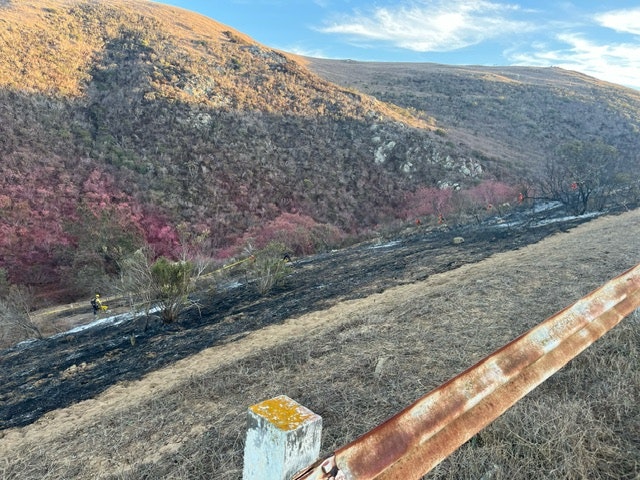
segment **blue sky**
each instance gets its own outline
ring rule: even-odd
[[[577,71],[640,90],[640,0],[599,2],[587,1],[557,1],[413,0],[191,0],[167,0],[160,2],[201,13],[244,33],[266,46],[300,54],[326,58],[383,61],[431,62],[461,65],[511,65],[554,66]]]

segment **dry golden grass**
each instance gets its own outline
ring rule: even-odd
[[[0,87],[25,92],[72,97],[85,97],[97,67],[106,56],[110,43],[128,43],[136,58],[148,67],[152,62],[156,68],[147,74],[150,85],[140,85],[132,74],[130,89],[150,89],[145,93],[147,101],[163,98],[217,108],[228,107],[273,112],[291,111],[303,116],[330,113],[317,103],[320,97],[330,97],[328,104],[340,115],[357,118],[372,112],[417,128],[432,129],[431,125],[404,108],[378,101],[362,93],[338,87],[316,77],[294,63],[301,61],[300,57],[262,47],[248,36],[214,20],[187,10],[144,0],[106,0],[98,2],[83,0],[39,0],[33,3],[13,2],[0,8]],[[265,68],[264,59],[279,62],[281,67]],[[114,65],[99,65],[98,70],[108,70]],[[223,73],[231,62],[237,67]],[[210,89],[219,93],[212,98]]]
[[[101,9],[102,17],[84,18],[84,12],[81,7],[90,3],[77,0],[40,0],[34,3],[14,2],[1,8],[2,16],[0,23],[0,54],[4,60],[0,64],[0,85],[5,87],[74,96],[81,95],[85,82],[89,81],[92,64],[101,53],[105,43],[121,34],[118,21],[126,19],[133,23],[146,17],[160,23],[167,34],[181,38],[185,44],[206,39],[219,39],[223,31],[232,31],[228,27],[205,17],[185,10],[145,1],[126,2],[115,0],[101,1],[99,6],[93,5],[94,9]],[[234,31],[234,35],[248,42],[253,42],[243,34]]]
[[[618,216],[603,218],[533,245],[363,299],[344,302],[325,311],[311,313],[202,352],[137,381],[114,386],[96,398],[48,414],[31,426],[2,432],[0,474],[4,479],[92,479],[193,478],[240,479],[247,406],[278,394],[286,394],[324,417],[323,451],[327,453],[371,429],[392,414],[526,330],[640,261],[640,210]],[[426,477],[437,479],[637,479],[640,474],[640,375],[640,315],[638,311],[451,456]]]

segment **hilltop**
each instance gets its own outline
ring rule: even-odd
[[[558,146],[571,140],[600,140],[622,152],[629,166],[640,167],[640,154],[637,148],[640,129],[640,92],[578,73],[558,68],[516,67],[451,66],[428,63],[399,63],[367,62],[306,58],[306,65],[313,71],[331,82],[361,91],[387,102],[426,113],[436,119],[438,126],[447,132],[447,136],[462,142],[491,159],[509,162],[511,169],[522,172],[539,171],[557,152]]]
[[[263,46],[231,27],[191,12],[142,0],[39,0],[0,3],[0,226],[0,267],[5,269],[11,282],[36,287],[46,299],[61,301],[109,288],[109,275],[117,274],[120,256],[142,244],[152,245],[158,254],[174,256],[182,232],[208,232],[205,254],[223,259],[236,254],[247,242],[259,247],[269,239],[298,238],[301,231],[311,233],[289,248],[301,255],[341,245],[345,238],[359,238],[374,231],[420,219],[434,224],[446,196],[448,213],[461,211],[471,220],[492,204],[514,201],[519,188],[553,156],[552,147],[576,141],[599,141],[620,151],[627,172],[638,172],[638,92],[552,69],[528,69],[513,73],[441,66],[382,65],[382,74],[356,62],[330,62],[299,57]],[[335,76],[336,66],[346,77]]]

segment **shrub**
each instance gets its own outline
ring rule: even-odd
[[[252,261],[248,262],[246,268],[248,280],[253,283],[260,294],[265,296],[275,286],[283,282],[286,276],[290,273],[290,269],[287,265],[284,255],[287,250],[284,244],[276,242],[271,242],[265,248],[254,253]]]
[[[464,192],[473,203],[485,208],[497,208],[506,203],[513,201],[517,196],[517,189],[514,187],[498,181],[488,180],[490,181],[485,181],[476,186],[469,189]]]
[[[121,261],[120,285],[121,293],[128,301],[130,310],[134,318],[144,312],[146,320],[145,329],[147,328],[150,315],[150,311],[153,305],[154,295],[153,281],[151,273],[152,257],[152,251],[148,248],[142,248],[128,256]]]
[[[130,307],[134,315],[144,312],[148,320],[152,308],[158,309],[164,323],[173,323],[184,310],[194,303],[188,298],[194,287],[193,277],[194,267],[192,263],[184,260],[178,261],[172,261],[163,256],[152,262],[152,252],[148,249],[141,249],[128,256],[121,264],[121,286],[123,293],[129,300]]]
[[[263,224],[252,228],[244,235],[242,240],[243,244],[251,243],[258,249],[266,248],[271,243],[280,244],[283,250],[287,250],[297,255],[306,255],[311,254],[321,249],[329,248],[340,243],[344,236],[338,228],[331,225],[318,223],[310,216],[298,213],[285,213]]]
[[[410,193],[405,196],[405,205],[401,213],[402,219],[411,219],[430,216],[439,217],[447,216],[452,211],[452,206],[451,202],[453,194],[453,190],[449,189],[442,189],[435,187],[422,187]]]
[[[498,181],[488,180],[468,189],[457,192],[453,203],[455,204],[454,209],[461,217],[464,222],[464,217],[469,216],[473,217],[479,223],[487,216],[495,215],[496,214],[501,215],[511,207],[511,202],[516,203],[518,198],[518,188]]]
[[[35,322],[32,314],[34,297],[33,291],[27,287],[9,284],[6,278],[6,272],[0,269],[0,334],[2,337],[12,341],[28,338],[43,338],[42,334],[39,328]]]
[[[164,257],[160,257],[151,267],[151,276],[153,288],[155,293],[154,298],[160,309],[162,318],[165,323],[170,323],[174,322],[189,303],[188,296],[192,289],[192,284],[191,279],[193,271],[193,264],[188,261],[183,261],[173,262]]]

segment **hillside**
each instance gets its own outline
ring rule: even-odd
[[[635,173],[638,159],[638,104],[633,92],[573,75],[575,84],[558,97],[549,82],[523,83],[515,90],[505,89],[499,102],[489,90],[515,83],[479,77],[472,71],[442,67],[443,83],[402,90],[388,83],[367,95],[365,85],[341,86],[324,79],[306,67],[310,61],[268,48],[229,27],[190,12],[142,0],[38,0],[0,3],[0,268],[6,269],[10,282],[34,286],[53,300],[65,300],[110,287],[106,276],[117,273],[120,256],[146,242],[159,254],[174,255],[181,231],[209,232],[206,254],[224,259],[244,246],[284,232],[313,231],[312,240],[294,247],[298,255],[334,247],[344,239],[428,214],[433,222],[436,213],[419,194],[444,188],[466,190],[500,180],[501,202],[515,200],[516,184],[549,154],[541,146],[594,137],[580,122],[595,118],[594,129],[605,132]],[[575,109],[586,101],[581,88],[596,88],[603,93],[590,104],[601,113],[592,118]],[[535,117],[519,122],[513,111],[532,103],[539,106]],[[480,211],[492,202],[481,192],[471,200]],[[568,114],[577,117],[571,130],[558,128]],[[539,141],[522,141],[533,128]],[[473,94],[461,95],[464,85],[473,85]],[[540,122],[556,111],[556,123]],[[533,99],[521,104],[524,92],[532,92]],[[530,70],[545,78],[546,70]]]
[[[144,1],[39,0],[31,3],[13,2],[0,4],[0,128],[2,235],[0,259],[14,282],[39,283],[65,276],[65,269],[91,268],[91,258],[78,267],[76,249],[81,243],[103,244],[133,233],[167,253],[176,241],[176,226],[184,221],[194,230],[210,230],[211,249],[230,245],[248,230],[288,213],[353,231],[389,221],[405,190],[442,180],[471,180],[473,168],[462,173],[454,167],[478,163],[468,150],[446,146],[425,122],[402,110],[356,92],[333,85],[310,73],[293,58],[260,45],[233,29],[186,11]],[[78,232],[97,222],[99,233],[92,238],[78,238]],[[108,230],[106,223],[119,226],[119,231]]]
[[[154,478],[240,480],[248,406],[283,393],[323,416],[322,454],[334,451],[556,312],[639,262],[640,210],[613,216],[605,216],[584,224],[539,222],[540,227],[508,230],[495,225],[464,231],[466,243],[454,245],[447,236],[424,231],[381,244],[370,243],[297,261],[288,286],[258,300],[245,288],[236,288],[234,295],[210,298],[202,318],[192,314],[178,329],[158,325],[146,332],[131,323],[96,328],[3,350],[0,356],[0,456],[3,478],[26,480],[47,478],[136,480]],[[636,312],[517,404],[426,477],[430,479],[636,479],[640,473],[640,370],[640,312]]]
[[[421,281],[433,275],[474,263],[498,253],[520,248],[589,221],[590,216],[566,218],[558,208],[533,214],[514,214],[499,224],[494,218],[483,223],[449,230],[430,228],[409,229],[389,239],[380,238],[341,249],[301,258],[289,263],[290,271],[285,281],[263,296],[244,269],[229,270],[223,279],[216,277],[205,279],[191,297],[197,299],[198,308],[185,309],[177,325],[166,324],[152,314],[150,320],[122,321],[131,317],[129,306],[109,301],[110,313],[98,316],[96,328],[86,328],[96,321],[87,302],[41,312],[36,318],[47,341],[7,342],[0,338],[0,368],[6,377],[0,384],[0,429],[29,424],[50,411],[96,395],[113,384],[136,378],[214,345],[222,344],[292,317],[327,308],[345,301],[371,296],[399,285]],[[92,366],[81,375],[51,375],[51,369],[63,372],[82,364]],[[465,242],[458,244],[452,240],[461,235]]]
[[[638,148],[640,133],[640,92],[606,82],[578,73],[557,68],[452,66],[424,63],[382,63],[306,58],[306,66],[329,81],[370,94],[381,100],[422,112],[436,119],[438,126],[447,132],[447,136],[480,151],[485,157],[509,162],[513,169],[523,172],[538,169],[557,153],[557,147],[573,139],[588,140],[600,140],[621,152],[630,170],[640,168],[640,152]]]

